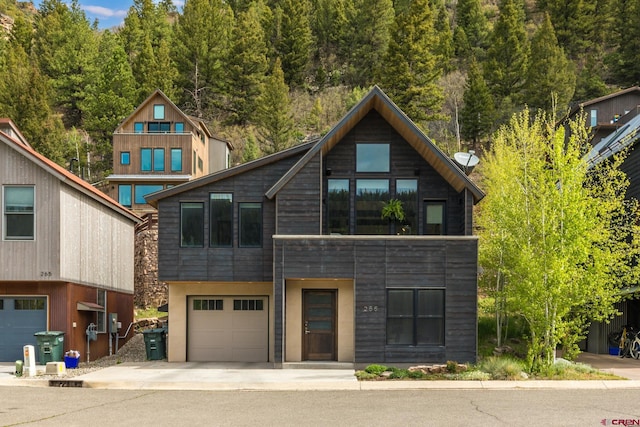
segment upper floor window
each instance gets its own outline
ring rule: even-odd
[[[141,122],[135,122],[134,125],[134,133],[143,133],[144,131],[144,124]]]
[[[181,243],[180,242],[181,247],[203,247],[204,243],[204,203],[198,202],[182,202],[180,205],[181,218],[180,216]]]
[[[135,200],[134,200],[136,204],[146,204],[145,196],[152,193],[162,190],[163,186],[160,184],[156,184],[152,185],[136,185],[135,188]]]
[[[175,148],[171,149],[171,171],[173,172],[177,172],[182,171],[182,149],[178,148]]]
[[[129,184],[122,184],[118,186],[118,200],[120,204],[126,207],[131,207],[132,186]]]
[[[390,144],[376,144],[362,143],[356,145],[356,172],[390,172]]]
[[[165,170],[164,149],[162,148],[157,148],[153,149],[153,170],[156,171],[163,171]]]
[[[232,247],[233,216],[233,195],[229,193],[210,193],[210,245],[213,247]]]
[[[170,131],[170,123],[168,122],[149,122],[148,125],[148,132],[151,133],[169,133]]]
[[[262,203],[239,203],[239,247],[262,247]]]
[[[126,151],[127,152],[121,152],[120,155],[120,164],[123,165],[129,165],[130,163],[130,152]]]
[[[424,212],[425,223],[424,234],[429,235],[445,235],[445,223],[446,203],[443,201],[425,201],[425,214]]]
[[[389,221],[381,218],[381,214],[384,203],[389,200],[389,180],[385,179],[360,179],[356,181],[356,234],[374,235],[389,234]]]
[[[140,167],[141,171],[151,171],[152,169],[152,149],[150,148],[141,148],[141,165]]]
[[[176,122],[175,125],[175,132],[178,133],[183,133],[184,131],[184,123],[182,122]]]
[[[34,240],[35,236],[35,190],[34,186],[4,186],[3,193],[3,238],[6,240]]]
[[[590,110],[590,126],[592,127],[596,127],[598,122],[598,111],[597,109],[594,109]]]
[[[162,104],[155,104],[153,108],[153,116],[154,120],[163,120],[165,117],[165,106]]]
[[[400,200],[404,209],[405,217],[401,224],[396,224],[396,233],[408,235],[413,235],[418,234],[418,195],[417,190],[418,184],[417,179],[396,179],[396,198]]]
[[[202,158],[198,156],[198,169],[201,171],[203,171],[203,162]]]
[[[387,326],[386,331],[388,345],[433,345],[440,346],[444,345],[444,319],[445,291],[441,289],[387,289]]]
[[[350,234],[349,227],[350,196],[348,179],[328,179],[327,208],[327,226],[329,234],[341,234],[346,235]]]

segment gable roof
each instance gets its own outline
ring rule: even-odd
[[[459,192],[465,189],[471,190],[476,203],[484,197],[484,192],[471,181],[464,172],[427,137],[387,96],[378,86],[374,86],[366,96],[344,116],[342,120],[312,147],[272,188],[267,191],[266,196],[271,199],[320,151],[324,156],[372,110],[376,110],[451,186]]]
[[[0,132],[4,132],[7,135],[13,138],[18,142],[22,143],[24,145],[31,147],[29,143],[12,120],[8,118],[0,118]]]
[[[315,144],[315,140],[307,143],[301,144],[267,156],[227,169],[222,170],[167,189],[152,193],[144,197],[147,203],[156,208],[159,200],[193,189],[213,183],[231,177],[245,173],[249,171],[307,151]]]
[[[157,89],[147,97],[141,104],[136,107],[132,113],[123,120],[119,124],[114,131],[115,133],[134,117],[143,108],[150,103],[153,98],[157,95],[164,99],[164,101],[178,111],[185,121],[195,128],[203,128],[208,137],[211,137],[212,135],[205,123],[201,120],[187,115],[170,100],[160,89]],[[202,126],[198,126],[197,122],[198,123]]]
[[[582,102],[577,103],[572,107],[567,115],[569,117],[573,116],[576,112],[589,106],[629,93],[637,91],[640,96],[640,87],[634,86],[629,88],[596,98]]]
[[[98,190],[88,183],[44,156],[36,151],[29,145],[25,145],[18,140],[0,131],[0,141],[16,151],[61,181],[73,188],[130,220],[135,223],[141,222],[141,218],[102,192]]]
[[[633,144],[640,139],[640,115],[637,115],[617,130],[604,138],[592,148],[586,157],[589,167],[591,167],[603,161]]]

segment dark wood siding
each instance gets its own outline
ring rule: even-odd
[[[629,153],[629,156],[625,160],[621,167],[622,171],[626,173],[630,183],[626,195],[629,198],[635,198],[640,200],[640,146],[636,143]]]
[[[302,154],[297,154],[274,163],[200,187],[161,200],[159,204],[159,254],[159,281],[271,281],[273,265],[272,248],[272,237],[275,233],[275,200],[270,200],[265,197],[266,191],[299,160]],[[233,248],[209,248],[209,194],[213,192],[232,193],[234,209]],[[263,207],[262,248],[238,248],[238,204],[242,202],[261,202]],[[180,248],[180,202],[204,202],[204,248]]]
[[[276,197],[277,201],[277,234],[283,234],[290,235],[294,234],[313,235],[320,234],[321,195],[320,191],[321,169],[321,157],[319,153],[309,161],[301,171],[289,181],[287,185],[279,191]]]
[[[287,278],[353,278],[355,282],[355,363],[391,363],[444,362],[448,360],[463,362],[475,362],[477,343],[477,238],[437,238],[433,237],[389,238],[376,238],[332,237],[312,239],[278,237],[275,241],[275,257],[282,261],[275,264],[276,337],[275,350],[275,361],[282,361],[282,288]],[[441,288],[445,290],[445,346],[386,346],[386,293],[388,288]],[[362,310],[363,306],[375,306],[378,310],[373,312]]]

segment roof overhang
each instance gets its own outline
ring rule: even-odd
[[[121,182],[125,181],[130,182],[157,182],[161,181],[164,182],[169,181],[180,182],[180,183],[189,181],[192,177],[189,175],[109,175],[105,180],[116,182]]]
[[[105,308],[102,306],[96,303],[86,302],[77,302],[77,310],[80,311],[105,312]]]

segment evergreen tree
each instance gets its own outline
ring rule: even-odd
[[[210,118],[217,114],[223,106],[227,90],[226,84],[228,80],[226,66],[228,58],[231,33],[233,25],[233,14],[231,8],[223,0],[187,0],[175,28],[176,38],[174,56],[179,72],[179,86],[184,88],[183,101],[186,111],[200,118],[206,117]]]
[[[256,107],[256,102],[261,92],[265,75],[268,67],[266,54],[267,50],[264,32],[260,23],[258,11],[252,4],[246,12],[239,13],[232,37],[232,45],[228,68],[229,78],[229,103],[230,113],[229,123],[245,124],[251,120]]]
[[[384,59],[385,66],[380,79],[381,87],[398,106],[413,120],[418,124],[441,118],[440,112],[443,100],[442,90],[437,83],[442,71],[436,62],[436,56],[432,50],[433,46],[437,46],[437,36],[434,31],[433,20],[433,14],[426,0],[414,0],[408,10],[396,16],[388,49]]]
[[[638,65],[640,62],[640,0],[622,0],[613,3],[614,9],[609,41],[610,45],[613,49],[606,59],[606,61],[617,84],[623,87],[628,87],[640,84],[640,68]]]
[[[282,67],[285,77],[285,82],[290,86],[302,86],[304,81],[310,64],[311,54],[311,47],[313,42],[311,29],[309,20],[310,8],[309,0],[281,0],[276,8],[276,16],[278,16],[279,28],[275,46],[277,56],[281,59]]]
[[[452,60],[454,55],[453,35],[450,22],[449,15],[443,0],[431,0],[430,5],[436,18],[435,21],[434,28],[438,37],[438,43],[434,51],[437,56],[437,61],[442,70],[445,74],[453,70]]]
[[[97,39],[77,1],[73,0],[69,7],[59,0],[44,0],[41,4],[36,20],[33,49],[42,73],[50,79],[54,93],[55,105],[63,114],[63,120],[67,126],[82,127],[83,113],[79,105],[85,97],[85,89],[89,82],[88,77],[96,66]]]
[[[377,76],[381,74],[384,63],[383,58],[388,47],[391,35],[390,31],[394,18],[394,12],[392,0],[353,0],[353,2],[346,2],[344,10],[346,21],[340,42],[340,56],[348,66],[346,80],[350,86],[369,86],[374,83]]]
[[[456,38],[456,50],[461,54],[467,53],[467,46],[473,50],[470,53],[478,58],[484,58],[484,51],[488,45],[489,29],[488,21],[481,5],[480,0],[458,0],[456,7],[455,21],[456,23],[456,30],[459,34]]]
[[[538,6],[543,10],[549,13],[558,41],[559,45],[562,46],[570,58],[576,60],[591,49],[594,44],[598,45],[600,36],[596,34],[603,32],[602,29],[596,27],[597,18],[596,7],[598,1],[575,0],[538,0]]]
[[[258,159],[260,156],[258,145],[254,133],[249,133],[246,138],[243,151],[242,158],[242,163],[246,163],[250,161]]]
[[[527,79],[524,89],[525,101],[531,109],[541,109],[550,114],[555,107],[557,113],[562,113],[567,109],[575,91],[576,76],[573,63],[567,59],[562,48],[558,44],[549,15],[547,13],[543,22],[534,35],[531,44],[530,65],[527,72]]]
[[[585,64],[577,76],[576,87],[573,99],[575,101],[581,101],[593,99],[603,96],[609,93],[609,90],[602,77],[602,62],[595,60],[593,55],[587,55],[585,58]]]
[[[285,81],[284,74],[281,68],[279,59],[276,59],[271,75],[267,79],[265,89],[259,99],[256,114],[257,123],[259,127],[258,132],[258,139],[260,143],[260,151],[266,154],[272,154],[283,150],[293,145],[294,124],[289,95],[289,89]]]
[[[495,108],[493,100],[482,74],[481,69],[474,57],[470,64],[463,97],[464,104],[460,112],[461,128],[461,133],[464,138],[471,141],[475,149],[483,138],[491,133],[495,117]]]

